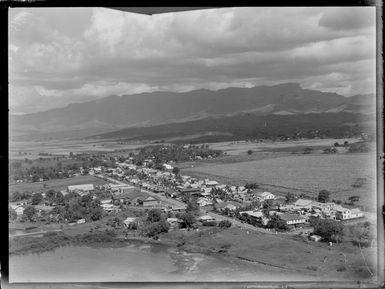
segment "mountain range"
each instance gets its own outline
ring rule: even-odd
[[[88,102],[70,104],[63,108],[58,108],[36,113],[21,115],[10,115],[11,136],[21,139],[80,137],[88,137],[93,135],[112,136],[110,132],[131,128],[141,128],[176,123],[186,123],[223,118],[227,120],[231,118],[239,118],[250,114],[259,118],[275,116],[293,116],[295,118],[310,114],[334,114],[345,113],[353,115],[360,115],[373,113],[375,99],[374,95],[359,95],[347,97],[334,93],[324,92],[302,88],[299,83],[286,83],[272,86],[259,86],[248,88],[228,88],[215,91],[203,89],[180,93],[162,91],[120,96],[112,96]]]

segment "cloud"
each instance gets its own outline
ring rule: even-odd
[[[11,110],[20,112],[37,111],[112,95],[120,95],[160,90],[183,91],[202,88],[218,89],[233,86],[247,86],[297,81],[305,87],[337,92],[349,95],[373,92],[375,80],[375,7],[345,8],[246,8],[228,8],[164,14],[149,16],[102,8],[61,9],[10,9],[10,33],[9,68],[10,82],[14,88],[9,96],[14,99]]]
[[[345,8],[335,8],[323,14],[319,21],[319,25],[328,29],[333,30],[355,30],[373,26],[375,22],[375,10],[370,7],[349,7]]]

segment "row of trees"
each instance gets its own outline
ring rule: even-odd
[[[191,145],[187,147],[183,145],[171,144],[173,145],[164,145],[146,146],[141,148],[137,155],[134,156],[135,162],[140,165],[146,159],[152,159],[155,164],[165,163],[170,161],[177,162],[192,160],[194,160],[198,157],[204,158],[213,157],[217,157],[221,155],[223,151],[217,150],[211,150],[207,145],[197,146]]]

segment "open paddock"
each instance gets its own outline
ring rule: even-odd
[[[35,141],[23,142],[19,141],[19,142],[14,141],[9,143],[9,153],[10,159],[35,159],[40,158],[39,153],[42,152],[51,154],[55,156],[68,156],[71,152],[75,153],[90,152],[113,152],[117,150],[133,150],[144,145],[144,143],[125,143],[117,141],[99,140],[63,140],[61,141],[55,141],[39,142]],[[25,151],[28,154],[24,154]]]
[[[214,235],[203,236],[193,241],[198,246],[212,248],[219,248],[224,245],[229,246],[228,255],[259,264],[264,264],[272,268],[277,267],[283,270],[287,269],[306,274],[314,274],[322,278],[323,275],[327,280],[350,279],[352,280],[371,277],[366,270],[359,271],[357,270],[365,268],[364,261],[358,247],[353,245],[348,241],[341,244],[336,244],[332,247],[328,247],[326,243],[318,243],[302,240],[298,240],[294,237],[279,235],[262,234],[248,231],[240,228],[233,227],[219,232]],[[366,260],[371,268],[376,268],[376,248],[366,248],[362,250]],[[347,270],[339,273],[337,269],[343,265]],[[346,265],[345,260],[344,256],[346,256]]]
[[[325,189],[331,191],[331,199],[346,201],[349,196],[355,195],[360,196],[360,200],[359,205],[364,205],[366,209],[371,210],[375,207],[376,199],[376,174],[375,155],[372,153],[359,153],[361,154],[313,155],[292,155],[241,162],[217,164],[204,164],[182,169],[181,173],[202,178],[207,177],[218,181],[222,181],[227,179],[231,182],[241,184],[247,182],[254,182],[260,184],[263,188],[271,190],[273,192],[292,192],[298,194],[304,193],[315,198],[320,190]],[[366,178],[366,183],[360,188],[356,188],[352,187],[357,178]]]
[[[209,145],[211,149],[215,149],[222,150],[229,155],[238,155],[247,154],[248,149],[254,152],[296,152],[306,147],[314,148],[312,149],[317,150],[321,150],[321,149],[333,146],[335,142],[342,144],[346,141],[353,143],[360,140],[353,138],[347,138],[345,139],[315,139],[292,141],[280,141],[272,142],[274,141],[254,142],[239,141],[233,142],[226,142],[212,143]]]

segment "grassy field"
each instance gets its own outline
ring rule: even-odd
[[[313,139],[297,141],[268,142],[253,143],[251,142],[224,142],[214,143],[210,144],[210,148],[215,149],[222,150],[229,155],[239,155],[246,154],[249,149],[255,152],[294,152],[302,149],[306,147],[310,147],[316,150],[321,150],[325,148],[333,146],[335,142],[342,144],[346,141],[353,143],[359,141],[359,139],[347,138],[345,139]]]
[[[9,158],[12,159],[35,159],[41,157],[38,152],[43,152],[52,154],[56,156],[65,155],[69,155],[70,152],[76,153],[85,152],[112,152],[115,150],[127,150],[136,149],[141,146],[143,146],[143,143],[137,143],[127,144],[119,143],[115,141],[75,140],[65,140],[61,141],[57,141],[37,142],[32,141],[28,142],[10,142],[9,147]],[[29,154],[25,155],[23,154],[19,155],[19,152],[26,152]]]
[[[319,243],[308,241],[297,236],[292,236],[274,235],[252,232],[236,227],[225,230],[214,230],[210,233],[208,229],[201,232],[185,232],[186,236],[186,243],[182,248],[189,250],[208,250],[215,251],[224,246],[228,248],[226,255],[239,260],[251,266],[263,266],[265,271],[273,271],[278,270],[277,274],[297,273],[304,276],[315,276],[325,280],[360,280],[371,277],[366,268],[358,247],[353,246],[351,242],[347,241],[341,244],[335,244],[330,248],[327,243]],[[363,253],[367,262],[373,271],[376,266],[376,247],[364,249]],[[180,232],[169,232],[167,238],[177,239]]]
[[[183,174],[186,174],[199,177],[208,177],[219,181],[230,180],[241,184],[247,182],[255,182],[264,185],[272,191],[283,192],[291,191],[295,193],[304,193],[315,197],[321,189],[330,190],[332,199],[345,201],[349,196],[356,195],[361,197],[361,204],[368,207],[373,207],[375,204],[376,196],[375,183],[376,185],[375,155],[372,153],[363,153],[361,154],[344,154],[330,155],[318,154],[304,155],[280,154],[270,158],[267,157],[255,160],[230,163],[208,163],[196,164],[193,168],[187,167],[182,170]],[[352,186],[357,178],[367,178],[367,183],[360,188],[353,188]]]
[[[80,176],[78,177],[69,178],[63,179],[58,179],[41,182],[28,183],[11,185],[9,187],[9,193],[11,194],[16,191],[23,192],[25,191],[36,192],[36,191],[43,192],[47,191],[51,189],[58,190],[64,190],[70,185],[86,184],[91,183],[95,185],[102,185],[107,183],[107,182],[99,178],[92,176]],[[47,186],[44,188],[44,184]]]

